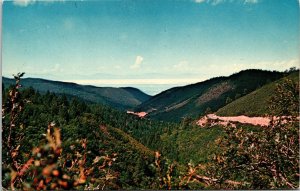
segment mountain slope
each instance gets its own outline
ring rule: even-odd
[[[141,102],[143,102],[149,99],[152,96],[150,96],[147,94],[146,94],[140,90],[136,88],[130,87],[122,87],[121,89],[125,90],[130,93],[133,97]]]
[[[197,117],[204,114],[206,110],[216,111],[227,104],[230,100],[234,100],[253,91],[258,88],[266,84],[276,80],[282,77],[283,73],[273,71],[251,70],[245,70],[227,77],[219,77],[186,86],[172,88],[161,93],[144,102],[136,108],[136,111],[142,111],[149,112],[149,116],[158,120],[175,121],[180,121],[184,117]]]
[[[128,87],[124,88],[102,87],[98,87],[87,85],[81,85],[73,83],[54,81],[47,80],[43,79],[33,78],[23,78],[22,81],[22,87],[32,87],[37,90],[44,93],[48,91],[59,94],[65,94],[71,96],[75,96],[89,102],[100,103],[111,106],[115,108],[122,109],[126,109],[134,107],[140,104],[150,98],[150,96],[139,90],[135,88],[130,88]],[[11,84],[15,83],[13,79],[3,77],[2,80],[6,88]]]
[[[81,100],[66,100],[64,96],[51,93],[41,94],[29,88],[21,88],[19,94],[20,96],[18,101],[13,103],[21,103],[20,99],[25,100],[29,100],[18,111],[17,118],[18,122],[13,132],[13,137],[22,137],[19,146],[22,157],[18,157],[18,164],[28,164],[27,161],[30,157],[23,157],[23,155],[29,156],[33,149],[42,145],[40,148],[50,148],[53,146],[43,146],[52,136],[44,136],[45,133],[52,132],[56,128],[60,130],[53,134],[55,141],[52,140],[52,145],[61,143],[61,147],[62,151],[57,163],[57,167],[65,172],[65,174],[79,176],[79,172],[83,169],[88,180],[87,185],[94,183],[95,187],[98,185],[105,185],[101,189],[136,189],[140,188],[149,189],[158,189],[159,184],[154,163],[155,152],[150,149],[128,133],[117,127],[125,127],[126,120],[119,119],[123,117],[137,126],[141,124],[131,120],[137,118],[122,112],[100,104],[96,104],[90,105]],[[43,160],[46,164],[53,161],[53,154],[47,150],[41,153],[37,158]],[[12,104],[8,101],[3,106],[6,116]],[[10,100],[8,89],[2,95],[3,100]],[[4,125],[10,124],[11,118],[7,116],[3,121]],[[10,179],[6,179],[2,182],[9,187]],[[75,189],[84,190],[85,184]],[[3,131],[4,135],[8,137],[9,131]],[[9,169],[2,172],[9,175]],[[38,173],[42,172],[43,167],[39,169]],[[114,118],[114,123],[110,119]],[[149,124],[148,120],[143,120]],[[24,176],[29,177],[29,173]]]
[[[238,99],[219,109],[216,113],[217,115],[222,116],[235,116],[239,115],[256,116],[261,116],[271,114],[271,112],[269,108],[268,107],[269,103],[268,102],[272,96],[275,92],[276,86],[276,84],[281,82],[286,78],[294,81],[295,82],[299,82],[299,71],[295,72],[294,72],[289,75],[278,80],[268,84],[254,91],[249,94],[242,97]]]

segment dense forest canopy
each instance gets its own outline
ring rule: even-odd
[[[15,78],[16,83],[9,87],[3,87],[2,100],[3,104],[2,117],[3,134],[2,149],[2,182],[4,188],[28,190],[81,189],[218,189],[233,188],[248,189],[295,188],[299,186],[299,110],[299,82],[286,78],[276,83],[275,92],[269,99],[269,104],[274,116],[286,116],[277,120],[273,120],[268,127],[264,128],[251,125],[239,124],[232,126],[218,126],[201,128],[194,123],[197,118],[184,118],[178,123],[164,122],[137,117],[101,104],[87,102],[78,98],[50,92],[42,93],[31,87],[21,88],[23,74],[17,74]]]

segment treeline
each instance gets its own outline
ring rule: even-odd
[[[276,94],[272,97],[270,107],[277,113],[286,114],[291,117],[273,121],[268,128],[257,131],[253,128],[246,128],[241,125],[234,127],[218,127],[202,129],[192,125],[193,121],[187,118],[180,123],[168,123],[143,119],[97,104],[89,104],[81,100],[51,93],[41,94],[32,88],[22,90],[20,80],[22,73],[16,77],[16,85],[3,90],[2,124],[3,128],[2,153],[3,163],[2,168],[3,186],[6,188],[28,190],[81,189],[219,189],[232,188],[248,189],[295,188],[299,186],[299,149],[299,121],[298,117],[299,93],[299,83],[287,80],[278,85]]]
[[[67,137],[78,138],[74,136],[78,134],[82,138],[86,137],[89,132],[89,128],[97,127],[101,125],[114,127],[120,129],[128,134],[150,149],[159,151],[165,156],[180,163],[187,163],[191,158],[196,162],[207,160],[206,152],[215,153],[214,146],[205,148],[203,146],[213,142],[215,138],[222,134],[222,129],[209,130],[205,129],[199,129],[190,118],[184,118],[181,123],[176,123],[152,120],[145,118],[142,119],[136,116],[128,114],[104,105],[88,103],[75,97],[71,99],[65,95],[61,95],[49,92],[42,94],[32,88],[21,89],[21,100],[27,100],[26,106],[18,118],[26,129],[24,136],[28,138],[29,142],[25,148],[30,149],[38,144],[47,127],[46,125],[54,121],[56,126],[61,128],[62,138]],[[193,147],[194,155],[184,148],[189,144]],[[6,88],[4,98],[7,100],[10,88]],[[90,139],[95,139],[92,134]],[[197,151],[202,146],[201,152]],[[185,156],[192,155],[188,158]]]
[[[111,125],[130,126],[129,120],[138,121],[134,116],[127,116],[109,108],[98,105],[89,105],[77,99],[68,100],[66,96],[47,93],[43,95],[31,88],[20,91],[19,78],[16,85],[7,89],[3,93],[3,144],[3,150],[2,154],[3,162],[2,174],[4,187],[13,189],[38,190],[68,189],[72,188],[81,189],[130,189],[145,188],[152,189],[159,188],[160,182],[154,162],[154,152],[146,148],[124,132],[115,130]],[[144,128],[151,128],[151,122],[144,121]],[[147,141],[147,135],[142,137]]]

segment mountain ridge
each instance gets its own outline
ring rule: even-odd
[[[133,87],[122,87],[118,88],[112,87],[99,87],[92,85],[82,85],[72,82],[66,82],[50,80],[39,78],[23,78],[23,85],[26,87],[32,87],[37,90],[43,92],[51,91],[52,93],[65,94],[71,96],[75,96],[86,101],[94,103],[99,103],[113,107],[122,110],[132,110],[135,112],[144,112],[148,113],[147,117],[158,120],[178,122],[184,118],[196,118],[208,112],[215,112],[230,103],[246,95],[263,86],[279,79],[286,75],[286,72],[271,71],[255,69],[247,69],[228,76],[222,76],[216,77],[200,82],[183,86],[173,87],[153,96],[150,96],[138,89]],[[15,83],[13,79],[2,77],[5,86]]]
[[[91,85],[81,85],[76,83],[70,82],[66,82],[50,80],[39,78],[22,78],[22,85],[25,87],[31,87],[43,93],[47,92],[47,91],[60,94],[65,94],[71,96],[75,96],[86,101],[90,102],[99,103],[111,106],[115,108],[123,110],[132,108],[138,105],[151,97],[151,96],[147,94],[136,88],[132,88],[126,87],[122,88],[108,87],[99,87]],[[5,87],[7,87],[15,83],[13,78],[2,77],[2,81]]]
[[[226,77],[224,76],[212,78],[205,81],[185,86],[171,88],[152,97],[135,108],[136,112],[142,111],[149,112],[148,117],[160,120],[173,121],[177,122],[187,117],[196,118],[208,112],[215,111],[224,106],[229,102],[250,93],[264,85],[283,77],[284,73],[282,72],[253,69],[244,70]]]
[[[282,82],[286,79],[291,80],[294,82],[299,82],[299,71],[295,71],[277,80],[265,85],[258,89],[236,100],[235,100],[221,108],[216,112],[217,115],[226,116],[235,116],[239,115],[256,116],[261,116],[270,115],[273,113],[272,112],[268,106],[270,104],[268,103],[275,92],[276,90],[276,84],[278,84]]]

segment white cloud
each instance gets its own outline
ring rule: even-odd
[[[129,67],[132,69],[139,69],[140,68],[142,63],[144,59],[142,56],[137,56],[134,64]]]
[[[212,0],[210,1],[212,5],[218,5],[218,4],[226,2],[226,0]]]
[[[201,78],[174,78],[164,79],[158,78],[160,79],[108,79],[88,80],[72,80],[69,82],[74,82],[79,84],[96,85],[116,85],[114,84],[123,85],[136,85],[138,84],[143,85],[147,84],[152,85],[156,85],[163,84],[161,85],[170,84],[189,84],[199,82],[205,80]]]
[[[295,58],[296,59],[285,60],[265,61],[261,61],[254,63],[236,63],[220,65],[216,65],[211,64],[201,68],[202,72],[211,74],[211,77],[216,76],[225,75],[230,75],[236,72],[238,72],[242,70],[251,69],[272,70],[280,71],[284,71],[292,67],[300,68],[299,67],[299,63],[300,65],[299,59]],[[216,71],[213,75],[212,71]]]
[[[246,4],[254,4],[258,3],[258,0],[194,0],[195,3],[208,3],[214,6],[217,5],[221,4],[222,3],[227,3],[227,2],[231,3],[236,2],[240,2]]]
[[[297,59],[286,60],[278,61],[264,61],[258,62],[252,66],[253,68],[262,69],[267,69],[274,70],[283,71],[292,67],[300,68],[299,67],[299,63],[300,65],[299,59],[295,58]]]
[[[186,60],[182,61],[181,61],[177,64],[173,65],[173,68],[178,71],[186,71],[190,69],[188,61],[184,61]]]
[[[19,6],[25,7],[31,4],[33,4],[37,1],[35,0],[13,0],[13,4]]]
[[[226,0],[194,0],[195,3],[208,3],[212,5],[217,5],[221,3],[226,2]]]
[[[196,0],[193,2],[198,3],[203,3],[207,1],[205,0]]]
[[[246,3],[253,4],[258,3],[258,0],[246,0],[244,1],[245,5]]]
[[[5,69],[5,71],[4,75],[9,76],[13,75],[11,74],[17,74],[19,71],[20,73],[20,67],[22,72],[24,71],[25,73],[30,75],[34,75],[38,77],[40,77],[43,75],[49,75],[61,73],[65,72],[64,68],[59,64],[56,64],[52,66],[44,66],[42,67],[36,66],[22,65],[22,66]],[[27,77],[27,76],[28,75],[24,76]]]
[[[38,68],[33,69],[31,68],[27,70],[31,72],[31,73],[40,74],[59,73],[64,72],[64,70],[61,66],[60,64],[55,64],[55,65],[46,69],[47,68],[41,69],[36,69]]]
[[[18,6],[25,7],[32,4],[36,3],[38,0],[12,0],[14,5]],[[62,2],[66,0],[41,0],[38,2],[47,3],[58,2]]]

